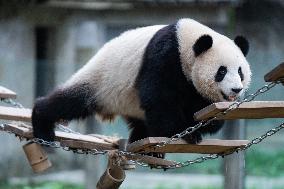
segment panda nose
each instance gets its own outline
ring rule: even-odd
[[[231,90],[237,94],[244,88],[232,88]]]

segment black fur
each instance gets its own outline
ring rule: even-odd
[[[195,43],[193,46],[193,50],[195,54],[196,58],[198,56],[212,47],[213,41],[212,37],[208,35],[202,35]]]
[[[95,105],[91,95],[91,90],[88,84],[83,84],[79,85],[75,85],[71,87],[63,89],[58,89],[53,92],[47,96],[38,99],[35,103],[32,114],[32,121],[34,136],[48,141],[53,141],[55,136],[54,131],[54,123],[62,120],[60,119],[68,121],[73,119],[84,118],[93,113],[94,111]]]
[[[145,124],[145,121],[139,119],[133,118],[127,118],[128,126],[131,131],[128,141],[130,143],[137,141],[141,139],[146,138],[148,137],[147,128]],[[145,155],[153,156],[159,158],[163,158],[165,157],[165,153],[148,153]]]
[[[193,85],[191,81],[188,81],[183,73],[180,60],[179,47],[176,34],[176,25],[169,25],[158,31],[153,37],[147,47],[145,53],[142,66],[136,81],[136,87],[139,93],[141,108],[145,110],[146,121],[145,124],[147,136],[164,137],[169,137],[186,129],[187,127],[192,126],[196,123],[193,118],[193,114],[199,110],[210,104],[210,102],[199,94]],[[199,143],[202,139],[201,134],[218,132],[222,125],[219,121],[214,123],[195,132],[191,135],[186,136],[185,140],[191,143]],[[133,129],[132,135],[139,136],[135,138],[140,138],[138,132],[137,134]],[[143,132],[143,137],[146,135]]]
[[[220,66],[215,76],[215,82],[221,82],[224,78],[227,73],[227,67],[223,66]]]
[[[244,79],[244,77],[241,67],[239,67],[238,72],[239,76],[240,76],[242,82]]]
[[[128,126],[131,131],[131,132],[128,140],[130,144],[131,143],[144,138],[147,138],[148,135],[147,134],[145,123],[144,121],[139,119],[133,118],[127,118]]]
[[[241,36],[237,36],[234,40],[235,44],[239,47],[245,57],[248,53],[249,49],[249,43],[245,37]]]

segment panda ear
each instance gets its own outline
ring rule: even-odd
[[[206,51],[212,47],[213,41],[212,37],[209,35],[202,35],[201,37],[197,39],[197,40],[193,46],[193,50],[195,54],[195,57],[199,56],[202,53]]]
[[[245,57],[248,53],[249,49],[249,43],[247,39],[245,37],[241,36],[237,36],[234,40],[235,43],[240,49],[244,55]]]

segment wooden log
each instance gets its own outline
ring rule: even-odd
[[[275,68],[273,69],[264,76],[264,80],[267,82],[270,82],[275,81],[281,78],[284,78],[284,62],[282,63]]]
[[[0,86],[0,98],[5,99],[6,98],[10,98],[15,99],[17,96],[15,92],[11,91],[11,90],[4,87]]]
[[[48,160],[48,156],[47,155],[43,148],[38,144],[34,143],[28,143],[23,146],[24,151],[29,162],[32,168],[35,173],[43,172],[44,171],[52,166],[51,162]]]
[[[230,120],[235,119],[253,119],[274,118],[284,118],[284,101],[253,101],[251,102],[247,102],[240,105],[238,109],[233,110],[229,112],[225,115],[220,116],[218,119]],[[204,120],[213,117],[218,113],[228,108],[233,102],[218,102],[220,103],[215,103],[208,106],[199,111],[194,114],[194,119],[197,120]]]
[[[125,172],[120,166],[114,165],[110,165],[106,170],[99,180],[96,186],[96,189],[119,189],[120,185],[121,185],[125,178]]]
[[[169,140],[169,138],[163,137],[150,137],[132,143],[128,145],[127,150],[131,152],[146,152],[144,153],[152,152],[173,153],[199,153],[206,154],[217,153],[217,154],[232,150],[238,147],[240,147],[245,145],[250,141],[244,140],[225,140],[211,139],[203,140],[201,143],[197,144],[189,144],[185,141],[183,140],[179,140],[171,143],[163,147],[159,148],[156,148],[153,146],[163,141],[165,141]]]
[[[18,108],[10,107],[0,106],[0,119],[7,120],[19,121],[30,122],[31,120],[31,114],[33,112],[29,109]]]

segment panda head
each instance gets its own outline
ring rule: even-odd
[[[194,58],[194,62],[191,69],[191,78],[195,87],[200,94],[206,98],[214,102],[223,101],[233,101],[243,94],[248,87],[251,80],[251,72],[250,67],[245,57],[248,53],[249,45],[248,41],[243,36],[238,36],[233,40],[223,36],[212,37],[206,34],[201,36],[197,39],[192,47]]]

